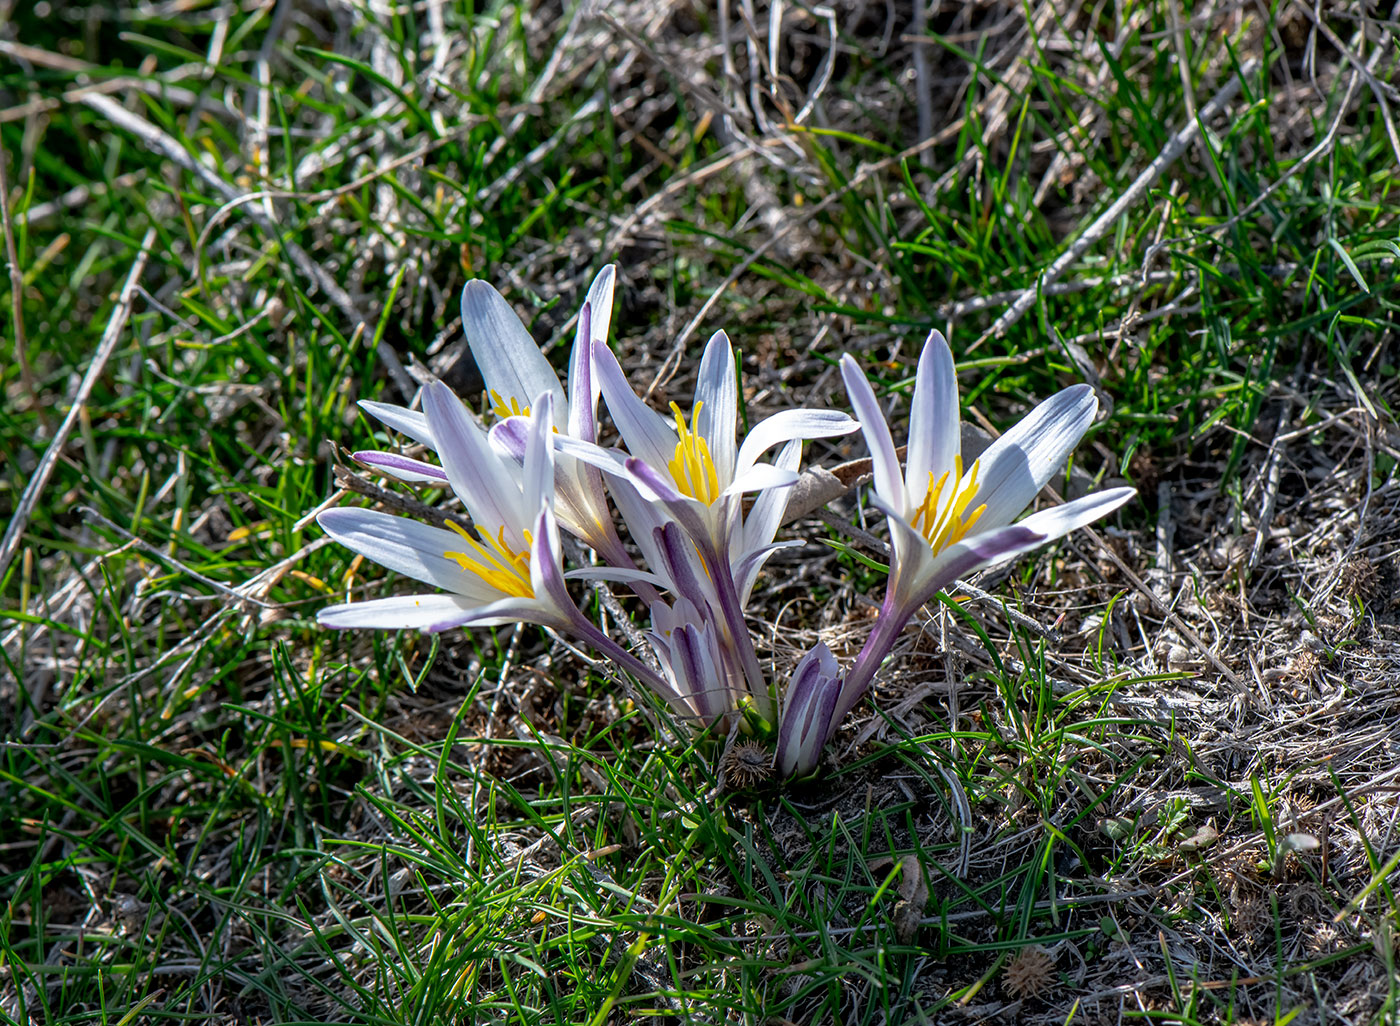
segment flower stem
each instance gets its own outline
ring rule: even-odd
[[[568,629],[582,638],[597,651],[615,662],[637,679],[663,696],[673,693],[671,686],[650,667],[632,653],[617,643],[574,607]]]
[[[874,676],[918,606],[896,602],[893,588],[889,588],[878,612],[875,626],[845,677],[842,685],[841,694],[831,720],[833,726],[837,725],[856,704],[868,689]]]
[[[711,569],[711,575],[721,607],[721,627],[731,653],[737,658],[759,715],[769,722],[775,722],[776,718],[773,697],[748,631],[747,623],[728,559],[719,554],[727,549],[727,542],[722,549],[710,543],[706,543],[702,557]]]

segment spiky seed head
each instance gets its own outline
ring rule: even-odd
[[[1272,919],[1272,909],[1268,899],[1257,893],[1245,897],[1235,906],[1234,925],[1239,936],[1249,944],[1253,944],[1263,936],[1266,928]]]
[[[1024,999],[1042,996],[1052,989],[1056,980],[1055,962],[1048,952],[1038,945],[1033,945],[1021,949],[1005,968],[1002,984],[1008,994],[1017,999]]]
[[[1374,563],[1364,555],[1355,555],[1342,566],[1339,583],[1342,591],[1347,598],[1356,598],[1365,601],[1375,597],[1380,585],[1380,572]]]
[[[1316,681],[1321,675],[1323,667],[1322,659],[1315,651],[1305,648],[1296,653],[1289,662],[1288,673],[1291,678],[1299,683],[1310,683]]]
[[[743,740],[732,745],[722,758],[722,768],[734,787],[743,788],[754,786],[769,778],[773,771],[773,754],[762,744],[753,740]]]

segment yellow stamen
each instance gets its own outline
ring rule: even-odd
[[[492,401],[492,411],[499,419],[505,419],[514,416],[528,416],[530,412],[530,406],[522,406],[517,398],[511,397],[508,401],[494,390],[489,390],[489,396]]]
[[[533,541],[529,531],[522,532],[525,546],[522,551],[515,550],[505,539],[505,527],[501,527],[494,538],[477,528],[478,540],[470,536],[461,526],[449,520],[447,524],[467,544],[470,552],[444,551],[444,557],[455,561],[464,571],[473,574],[498,591],[515,597],[528,598],[535,597],[530,577],[530,547]]]
[[[963,477],[961,455],[957,454],[952,472],[945,472],[935,483],[932,472],[929,476],[929,487],[922,502],[915,512],[912,523],[929,544],[935,554],[960,541],[972,530],[986,509],[985,502],[969,512],[968,507],[977,495],[979,462],[975,460],[965,481]],[[951,475],[954,485],[945,507],[940,501]]]
[[[680,493],[710,505],[718,498],[720,491],[716,470],[706,441],[686,426],[685,419],[678,405],[673,402],[671,406],[675,419],[679,440],[673,460],[668,463],[668,468]],[[693,425],[704,403],[697,403],[692,413]]]

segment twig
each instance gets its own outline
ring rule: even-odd
[[[1147,574],[1154,587],[1154,594],[1164,604],[1169,600],[1173,578],[1172,561],[1174,526],[1172,507],[1171,484],[1164,480],[1158,483],[1157,494],[1158,509],[1155,533],[1156,551],[1156,567]]]
[[[94,521],[121,537],[126,544],[133,545],[159,562],[173,567],[192,579],[208,586],[239,603],[249,603],[266,608],[276,608],[270,604],[234,587],[209,577],[176,559],[167,552],[137,537],[129,531],[89,507],[79,505],[78,510],[86,520]]]
[[[927,52],[927,44],[915,41],[912,45],[912,57],[917,115],[918,137],[920,141],[931,138],[933,134],[932,95],[931,75]],[[914,32],[921,35],[927,32],[928,19],[930,14],[928,0],[914,0]],[[933,151],[929,149],[920,153],[920,162],[926,169],[933,166]],[[933,0],[934,11],[938,8],[940,0]]]
[[[1033,286],[1023,290],[1014,302],[983,334],[968,351],[975,349],[988,339],[1002,334],[1033,306],[1045,287],[1060,278],[1094,244],[1109,231],[1122,215],[1145,195],[1168,167],[1188,149],[1203,129],[1204,125],[1223,111],[1240,89],[1243,79],[1253,74],[1259,65],[1258,59],[1250,59],[1218,90],[1196,118],[1190,120],[1173,135],[1161,152],[1113,203],[1055,260],[1042,272]]]
[[[1279,416],[1274,439],[1270,446],[1263,475],[1264,483],[1264,497],[1256,529],[1256,534],[1246,564],[1246,569],[1251,572],[1258,564],[1270,535],[1272,521],[1280,484],[1282,459],[1282,446],[1278,440],[1286,423],[1291,406],[1286,404]]]
[[[381,488],[356,475],[344,466],[335,466],[333,471],[337,486],[372,499],[389,508],[423,518],[438,526],[445,526],[450,522],[466,527],[472,526],[470,520],[398,493]]]
[[[31,397],[35,395],[34,379],[27,358],[27,349],[23,326],[22,302],[23,298],[23,277],[19,269],[10,208],[10,191],[5,158],[0,154],[0,222],[3,226],[4,240],[11,287],[11,298],[15,355],[20,370],[22,394]],[[0,569],[0,578],[4,570]]]
[[[86,402],[112,354],[130,315],[139,279],[145,268],[157,234],[153,227],[147,229],[92,361],[75,394],[73,404],[51,440],[18,503],[0,545],[0,579],[3,579],[17,549],[28,521],[61,455],[68,438],[77,423]]]
[[[127,110],[109,97],[95,94],[82,97],[83,103],[96,111],[116,126],[130,133],[152,149],[162,154],[229,200],[240,198],[239,192],[207,167],[192,157],[179,142],[146,120]],[[282,247],[300,271],[315,282],[354,327],[371,326],[365,316],[361,314],[346,291],[296,243],[287,238],[266,213],[253,204],[246,208],[247,216]],[[411,399],[417,390],[394,351],[381,339],[376,345],[376,353],[405,399]]]

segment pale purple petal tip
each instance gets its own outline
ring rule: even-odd
[[[379,451],[357,451],[352,454],[352,458],[361,464],[385,471],[391,476],[404,480],[427,480],[439,482],[448,482],[447,473],[436,465],[396,454]]]

